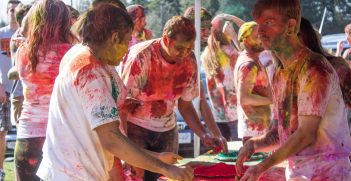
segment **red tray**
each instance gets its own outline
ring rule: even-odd
[[[215,164],[205,164],[207,165],[199,164],[190,164],[191,167],[194,168],[194,177],[193,181],[235,181],[236,172],[235,165],[231,165],[224,163],[219,163]],[[285,175],[284,170],[286,169],[279,167],[272,167],[274,168],[270,169],[263,174],[259,180],[260,181],[285,181]],[[167,177],[162,177],[158,180],[161,181],[168,181]],[[248,170],[249,166],[244,166],[244,170]]]

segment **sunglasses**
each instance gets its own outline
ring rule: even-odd
[[[22,2],[14,0],[11,0],[7,3],[10,4],[20,4]]]

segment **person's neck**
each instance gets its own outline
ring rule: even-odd
[[[18,23],[14,20],[10,19],[9,25],[11,30],[17,30],[19,27]]]
[[[287,67],[297,59],[301,56],[301,52],[306,49],[298,40],[294,41],[289,41],[285,46],[281,46],[279,49],[273,50],[273,51],[282,64],[283,68],[285,68]]]
[[[259,59],[259,56],[260,52],[254,51],[252,49],[248,48],[246,49],[244,50],[246,50],[249,57],[255,60],[255,61]]]
[[[96,59],[104,64],[108,64],[109,60],[109,53],[106,49],[104,45],[93,45],[90,44],[86,46],[90,49],[89,50]]]
[[[173,64],[177,62],[169,56],[166,50],[167,48],[162,38],[160,44],[160,49],[161,55],[165,60],[167,62],[171,64]]]
[[[134,37],[138,37],[142,34],[143,30],[144,29],[139,30],[139,29],[134,28],[132,33]]]

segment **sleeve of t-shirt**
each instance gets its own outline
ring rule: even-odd
[[[258,70],[258,68],[256,64],[252,62],[245,62],[239,67],[238,76],[238,88],[240,84],[249,83],[255,83],[256,81],[257,74]]]
[[[99,68],[94,68],[94,70],[86,71],[77,76],[76,84],[78,91],[78,93],[83,105],[85,115],[90,122],[91,128],[94,129],[99,126],[115,121],[120,121],[119,113],[117,107],[116,100],[113,99],[112,95],[112,91],[111,78],[103,69]]]
[[[125,65],[122,72],[122,76],[121,77],[128,90],[128,95],[132,97],[136,97],[140,95],[143,89],[143,88],[146,84],[148,79],[147,76],[147,67],[148,65],[145,60],[149,57],[143,53],[139,53],[138,55],[128,55],[128,59],[125,61]]]
[[[298,79],[299,81],[299,91],[297,96],[298,98],[297,102],[298,110],[298,116],[317,116],[322,117],[325,113],[330,92],[332,83],[331,80],[331,76],[323,66],[317,67],[319,66],[312,66],[307,70],[302,70]]]
[[[189,69],[192,69],[192,75],[189,77],[187,86],[185,88],[182,94],[181,99],[184,101],[191,101],[199,95],[198,75],[197,71],[197,67],[194,58],[194,66],[189,66]]]

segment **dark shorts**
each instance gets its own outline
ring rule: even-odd
[[[235,121],[231,122],[218,122],[216,123],[221,132],[222,136],[228,140],[226,141],[240,141],[240,139],[238,137],[238,133],[237,129],[238,121]]]
[[[45,137],[40,137],[38,138],[34,138],[18,139],[16,140],[15,155],[15,160],[14,160],[16,176],[18,181],[37,181],[41,179],[36,175],[39,166],[42,159],[42,149],[45,139]]]
[[[9,99],[9,94],[7,94],[8,96],[6,103],[0,103],[0,131],[7,131],[11,129],[12,128],[11,117],[11,113],[10,109],[11,107],[11,103]]]
[[[176,127],[169,131],[163,132],[157,132],[145,129],[132,123],[128,122],[127,127],[128,125],[127,132],[128,134],[128,138],[134,142],[137,145],[145,149],[156,152],[172,152],[177,153],[178,151],[178,131],[177,127]]]
[[[171,152],[178,153],[178,131],[177,127],[176,127],[169,131],[163,132],[159,132],[151,131],[136,125],[129,122],[128,122],[127,126],[128,126],[127,130],[128,136],[129,139],[142,148],[155,152]],[[160,178],[160,175],[156,173],[145,171],[143,180],[148,181],[156,181],[159,176]]]

